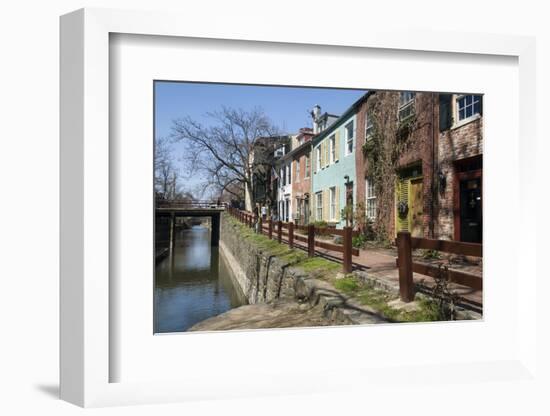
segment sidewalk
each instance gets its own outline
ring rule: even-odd
[[[366,272],[367,276],[375,279],[385,286],[398,291],[399,289],[399,276],[396,264],[396,255],[391,250],[387,250],[375,248],[368,248],[359,250],[359,256],[352,256],[353,269]],[[472,289],[468,287],[453,283],[449,283],[449,288],[459,295],[464,306],[467,306],[481,312],[483,300],[482,291]],[[420,258],[415,258],[415,262],[424,262],[432,264],[442,263],[448,265],[449,269],[457,270],[482,275],[481,266],[470,266],[459,264],[450,264],[445,260],[438,260],[426,261]],[[429,292],[435,284],[434,278],[428,276],[414,273],[413,278],[422,292]],[[316,247],[315,250],[317,254],[342,263],[342,253]],[[307,250],[307,244],[298,240],[294,240],[295,246],[302,249]],[[287,242],[284,236],[282,241]]]

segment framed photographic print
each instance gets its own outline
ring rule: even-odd
[[[281,33],[269,24],[242,37],[223,25],[206,29],[188,17],[169,14],[85,9],[61,18],[61,219],[61,397],[82,407],[280,394],[315,393],[367,388],[386,388],[397,376],[403,389],[415,383],[528,379],[534,367],[535,326],[521,320],[537,306],[524,284],[535,284],[533,254],[523,242],[532,239],[534,217],[527,215],[526,196],[535,154],[519,142],[532,140],[534,48],[532,39],[508,36],[442,33],[432,37],[415,30],[403,36],[370,30],[327,35],[320,30]],[[500,235],[508,215],[517,215],[521,224]]]

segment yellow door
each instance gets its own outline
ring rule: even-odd
[[[422,178],[410,180],[410,203],[409,216],[411,235],[415,237],[423,237],[423,182]]]

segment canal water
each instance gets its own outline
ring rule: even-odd
[[[155,333],[180,332],[185,331],[195,324],[239,306],[246,304],[246,300],[240,289],[236,287],[227,265],[219,252],[219,247],[210,247],[210,229],[202,225],[198,225],[188,229],[177,231],[174,255],[166,257],[156,265],[155,276]]]

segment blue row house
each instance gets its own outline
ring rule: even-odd
[[[312,155],[313,161],[312,168],[311,217],[313,221],[325,221],[328,225],[341,229],[347,224],[342,215],[342,211],[346,206],[354,207],[356,191],[356,185],[355,181],[356,173],[355,153],[357,149],[357,109],[359,105],[365,98],[367,94],[365,94],[336,120],[313,138],[312,147]],[[315,117],[314,123],[318,121]]]

